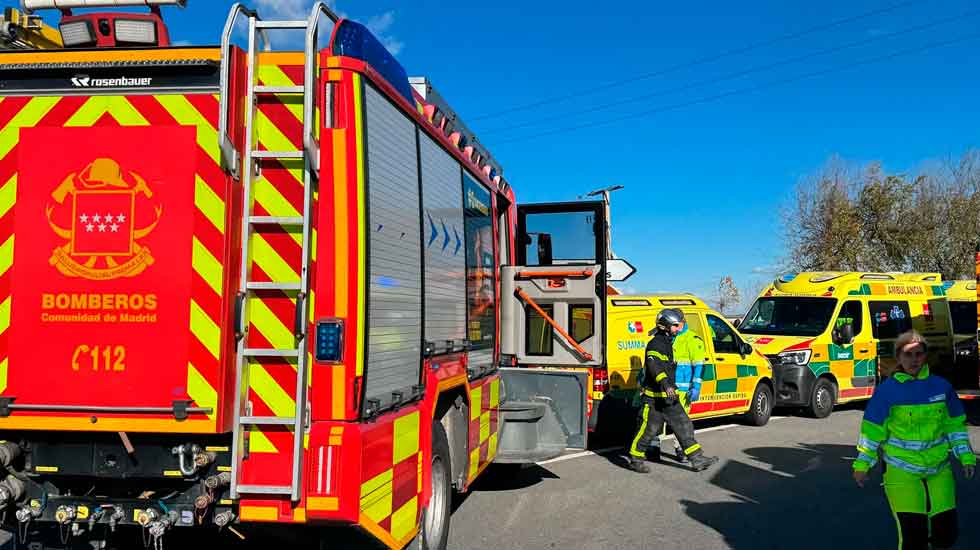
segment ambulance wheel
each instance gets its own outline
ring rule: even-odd
[[[442,423],[437,420],[432,424],[432,447],[431,480],[432,495],[428,505],[422,513],[421,529],[416,541],[415,548],[419,550],[445,550],[448,542],[450,519],[450,509],[452,498],[450,449],[447,436]]]
[[[819,378],[815,385],[811,397],[810,404],[807,411],[812,417],[822,419],[830,415],[833,410],[836,393],[835,386],[828,380],[824,378]]]
[[[772,391],[767,384],[760,382],[756,388],[751,403],[751,407],[747,415],[748,424],[755,426],[763,426],[767,424],[770,418],[773,407],[773,398]]]

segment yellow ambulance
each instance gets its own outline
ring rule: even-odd
[[[774,405],[772,371],[768,360],[754,349],[724,317],[695,296],[687,294],[673,295],[650,295],[610,296],[607,300],[607,365],[610,382],[610,397],[631,401],[638,390],[637,377],[644,365],[645,349],[655,325],[658,313],[665,308],[677,308],[683,312],[689,328],[705,341],[706,354],[699,400],[691,404],[690,415],[692,419],[698,419],[740,414],[745,414],[749,423],[760,426],[767,423]]]
[[[868,399],[880,379],[891,374],[895,366],[894,342],[898,335],[913,328],[925,335],[929,344],[929,364],[941,374],[952,366],[952,330],[945,287],[937,274],[915,274],[836,272],[805,272],[781,276],[762,292],[739,325],[740,332],[770,359],[773,366],[777,405],[801,406],[814,416],[822,419],[831,413],[835,404]]]
[[[951,315],[954,337],[954,367],[955,373],[950,381],[958,388],[976,388],[978,384],[978,369],[977,334],[978,324],[977,295],[977,283],[973,280],[958,280],[945,282]]]

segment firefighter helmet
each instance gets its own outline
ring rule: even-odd
[[[675,308],[668,308],[663,310],[658,314],[656,323],[659,328],[667,330],[672,326],[676,324],[683,323],[685,320],[683,312]]]

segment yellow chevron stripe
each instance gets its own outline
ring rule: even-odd
[[[201,374],[193,364],[188,363],[188,384],[187,388],[188,394],[196,403],[200,407],[207,407],[212,409],[212,413],[207,415],[210,420],[215,420],[217,412],[217,392]]]
[[[290,417],[295,415],[295,401],[277,382],[260,363],[250,362],[249,386],[272,411],[275,416],[281,416]]]
[[[292,332],[268,307],[261,299],[254,298],[248,301],[249,305],[249,320],[268,341],[273,348],[280,349],[291,349],[295,347],[295,336]]]
[[[279,451],[263,432],[256,428],[252,428],[249,432],[250,441],[249,444],[249,449],[251,453],[279,453]]]
[[[0,334],[2,334],[9,328],[10,320],[11,297],[8,296],[7,299],[0,303]]]
[[[12,234],[3,245],[0,245],[0,277],[8,271],[11,266],[13,261],[14,243],[14,237]]]
[[[316,229],[312,229],[311,234],[311,261],[316,263],[317,257],[318,233]]]
[[[71,117],[65,125],[67,127],[88,127],[94,125],[98,119],[108,112],[116,121],[125,126],[148,126],[149,122],[145,118],[126,98],[119,96],[93,96]]]
[[[221,337],[220,329],[216,323],[212,320],[196,302],[192,298],[191,303],[190,320],[191,330],[198,339],[216,359],[219,358]]]
[[[7,388],[8,359],[4,358],[0,363],[0,394]]]
[[[20,128],[35,126],[61,99],[60,97],[36,97],[27,103],[0,131],[0,159],[4,158],[14,147],[20,139]]]
[[[254,122],[256,134],[259,142],[269,150],[276,151],[292,151],[302,149],[302,144],[296,144],[286,137],[261,109],[256,109]],[[285,159],[280,162],[297,181],[302,183],[304,179],[303,163],[301,159]]]
[[[197,130],[197,143],[220,167],[221,163],[220,151],[217,131],[204,116],[200,114],[184,95],[159,95],[154,97],[175,119],[179,123],[183,125],[195,126]]]
[[[258,70],[259,79],[264,85],[275,86],[290,86],[294,85],[293,81],[284,73],[278,65],[259,65]],[[304,118],[303,107],[303,99],[301,95],[297,94],[276,94],[276,96],[297,119],[302,122]]]
[[[364,340],[366,309],[366,296],[365,281],[367,277],[366,262],[367,243],[366,220],[365,173],[363,118],[363,112],[361,97],[362,84],[360,75],[355,73],[353,77],[354,90],[356,151],[357,165],[357,181],[356,185],[358,212],[357,217],[358,243],[358,265],[357,298],[358,302],[357,323],[357,351],[356,376],[362,376],[364,367]]]
[[[210,187],[199,175],[197,175],[195,185],[195,196],[194,194],[195,205],[220,233],[224,234],[225,230],[225,203]]]
[[[17,172],[0,188],[0,217],[5,216],[16,202],[17,176]]]
[[[254,233],[251,245],[253,262],[259,266],[273,281],[280,282],[294,282],[299,281],[299,275],[288,262],[286,262],[264,238],[260,234]]]
[[[219,296],[222,294],[222,280],[223,268],[221,264],[198,239],[194,236],[192,246],[192,265],[195,270]]]

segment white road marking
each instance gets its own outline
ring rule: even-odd
[[[607,454],[611,452],[624,450],[622,446],[616,446],[614,447],[608,447],[591,451],[583,451],[565,455],[535,463],[538,465],[545,465],[590,456]],[[725,424],[727,425],[714,426],[695,430],[695,434],[705,433],[727,429],[742,426],[741,424]],[[675,436],[672,434],[661,438],[661,442],[671,440],[675,440]],[[776,420],[786,418],[781,416],[772,416],[769,420]]]

